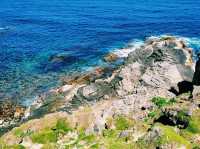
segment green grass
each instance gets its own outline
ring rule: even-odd
[[[18,137],[23,137],[25,135],[24,131],[18,128],[14,130],[14,135]]]
[[[200,133],[200,127],[199,129],[200,125],[198,123],[192,120],[190,120],[188,127],[185,129],[188,131],[195,134],[198,133]]]
[[[46,143],[48,144],[44,144],[42,148],[43,149],[55,149],[56,148],[56,144],[54,143]]]
[[[118,130],[104,130],[103,134],[103,138],[100,139],[103,140],[103,143],[106,149],[133,149],[134,145],[134,143],[129,141],[128,140],[123,138],[119,138],[119,133],[122,131]]]
[[[153,118],[158,114],[154,111],[148,113],[148,117]]]
[[[91,144],[90,149],[99,149],[100,147],[101,146],[97,143],[92,145]]]
[[[78,141],[81,141],[82,140],[88,143],[90,143],[94,142],[96,138],[95,139],[95,135],[91,134],[92,135],[87,135],[83,132],[81,132],[78,137]]]
[[[32,131],[27,130],[29,131],[24,131],[19,128],[18,128],[14,130],[14,134],[15,136],[23,138],[23,137],[30,136],[32,133]]]
[[[117,138],[119,134],[119,131],[111,129],[107,130],[104,130],[103,132],[103,136],[106,138]]]
[[[169,99],[162,97],[153,97],[152,100],[153,103],[159,108],[169,105],[170,105],[176,102],[177,101],[173,98],[169,100]]]
[[[70,131],[72,130],[72,129],[66,121],[65,119],[59,119],[57,122],[55,127],[51,128],[47,128],[43,130],[39,131],[41,132],[36,132],[31,135],[31,138],[33,142],[44,144],[49,143],[55,143],[57,140],[57,136],[58,138],[59,134],[65,134]]]
[[[105,145],[106,147],[106,149],[133,149],[134,148],[134,144],[130,143],[128,143],[121,141],[113,139],[109,139],[108,141],[107,139],[107,144]]]
[[[55,131],[47,129],[48,130],[43,130],[37,133],[35,133],[32,135],[31,136],[32,141],[35,143],[45,144],[48,143],[55,143],[57,140],[57,133],[56,135]]]
[[[69,124],[70,123],[66,122],[67,121],[63,119],[59,119],[57,122],[56,127],[54,128],[57,132],[58,133],[63,133],[63,134],[68,132],[72,130],[72,129]]]
[[[197,145],[192,148],[193,149],[200,149],[199,144],[197,147]]]
[[[186,130],[194,134],[200,133],[200,110],[197,110],[193,112],[193,116],[192,114],[190,121],[189,122],[188,128],[187,126]]]
[[[68,123],[63,119],[59,119],[56,124],[56,126],[51,129],[52,128],[47,128],[39,132],[36,132],[31,135],[31,138],[33,142],[38,143],[44,144],[51,143],[55,143],[57,140],[58,135],[61,134],[67,133],[67,132],[71,130],[71,128],[70,128]]]
[[[93,134],[91,134],[87,135],[83,130],[81,130],[78,135],[78,137],[75,141],[74,139],[74,143],[64,146],[68,149],[68,148],[70,149],[74,147],[77,147],[81,149],[87,146],[88,147],[92,149],[96,149],[99,145],[97,140],[97,136]]]
[[[14,145],[9,147],[11,149],[25,149],[25,147],[21,145]]]
[[[186,146],[187,149],[190,149],[191,147],[191,146],[190,142],[183,137],[181,136],[176,132],[175,132],[174,128],[170,126],[166,126],[161,124],[159,124],[159,126],[162,130],[163,132],[163,137],[162,135],[160,143],[163,144],[174,142],[180,145],[182,145]]]
[[[124,117],[125,116],[117,116],[114,121],[115,125],[117,130],[125,130],[133,126],[134,125],[133,121],[129,119]]]
[[[21,145],[17,145],[19,144],[16,145],[12,145],[10,146],[3,144],[4,145],[0,144],[0,149],[25,149],[25,147]]]

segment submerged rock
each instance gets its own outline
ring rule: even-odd
[[[119,58],[118,55],[117,55],[113,53],[110,53],[106,55],[103,59],[105,62],[109,62],[110,64],[110,62],[114,62]]]
[[[49,61],[53,63],[57,63],[68,62],[75,61],[77,58],[73,56],[68,55],[70,54],[63,53],[59,53],[61,54],[56,54],[49,57]]]

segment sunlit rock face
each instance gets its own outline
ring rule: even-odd
[[[128,114],[130,111],[135,112],[135,118],[141,118],[145,116],[145,113],[140,111],[142,107],[146,109],[150,108],[152,103],[148,100],[157,95],[173,98],[176,94],[169,89],[174,88],[178,93],[180,88],[179,88],[178,84],[183,81],[192,82],[193,73],[192,64],[193,66],[191,49],[189,49],[183,40],[175,37],[162,37],[160,38],[150,38],[145,41],[143,45],[139,46],[126,57],[124,63],[116,68],[111,67],[101,68],[95,68],[94,71],[78,76],[73,76],[72,79],[67,79],[63,82],[63,86],[52,90],[42,95],[38,96],[34,102],[20,115],[20,119],[27,118],[34,115],[43,114],[50,112],[54,112],[58,110],[66,110],[70,112],[74,107],[78,107],[84,104],[92,104],[103,99],[106,100],[111,99],[122,99],[119,101],[113,102],[109,109],[117,113]],[[51,58],[51,62],[59,62],[65,60],[66,56],[60,55],[62,56],[55,56]],[[117,58],[115,54],[108,54],[106,58],[108,63]]]

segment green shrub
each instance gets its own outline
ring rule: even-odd
[[[131,121],[131,120],[126,118],[122,116],[117,116],[115,119],[115,125],[117,130],[124,130],[128,129],[128,128],[133,126],[133,121]]]
[[[186,113],[184,110],[182,110],[178,112],[177,115],[177,120],[178,120],[185,123],[186,124],[188,124],[190,120],[190,118]]]
[[[91,144],[90,149],[99,149],[100,147],[101,146],[97,143],[92,145]]]
[[[165,106],[170,105],[176,102],[177,101],[173,98],[169,100],[167,98],[159,97],[154,97],[152,100],[153,103],[157,106],[158,106],[158,108],[164,107]]]
[[[104,130],[103,132],[103,136],[106,138],[118,138],[116,137],[120,134],[119,133],[117,130],[110,129],[108,130]]]
[[[41,132],[35,133],[32,135],[31,134],[31,138],[33,142],[42,144],[51,143],[51,142],[54,143],[57,141],[57,134],[52,130],[46,129],[48,130],[42,130]]]
[[[26,130],[28,131],[24,131],[19,128],[18,128],[14,130],[14,135],[18,137],[23,137],[30,136],[32,133],[32,131]]]
[[[153,118],[158,114],[154,111],[153,111],[149,113],[148,112],[148,117]]]
[[[60,118],[57,122],[55,129],[58,133],[66,133],[72,130],[72,129],[66,121],[67,120],[61,119]]]
[[[200,131],[198,127],[199,127],[194,121],[190,121],[188,127],[187,126],[186,130],[192,133],[199,133]]]
[[[195,146],[191,149],[200,149],[200,147],[199,146]]]
[[[95,139],[95,135],[91,134],[92,135],[87,135],[83,132],[81,132],[78,137],[78,141],[84,140],[85,141],[88,143],[90,143],[94,142],[96,138]]]

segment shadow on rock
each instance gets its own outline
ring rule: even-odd
[[[188,93],[192,94],[193,90],[194,90],[193,83],[188,81],[184,81],[186,80],[182,81],[177,84],[178,90],[173,87],[172,87],[168,90],[173,93],[177,96],[184,93]]]

